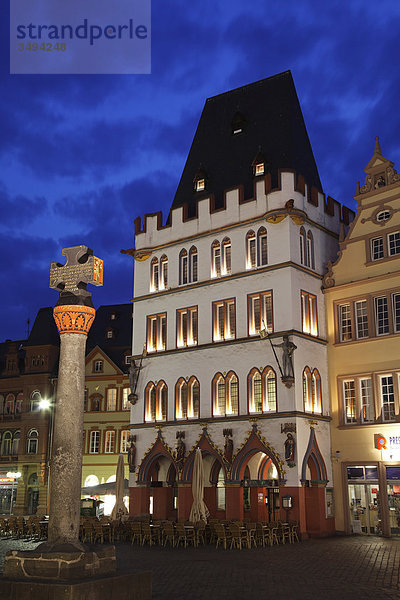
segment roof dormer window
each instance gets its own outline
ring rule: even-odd
[[[231,129],[232,135],[238,135],[243,133],[245,127],[246,121],[244,116],[238,111],[234,116],[231,123]]]
[[[196,192],[200,192],[205,190],[206,188],[206,183],[207,175],[205,171],[202,166],[201,164],[199,168],[197,171],[193,180],[194,185],[194,189]]]
[[[205,187],[205,179],[204,178],[197,180],[195,183],[195,188],[197,192],[202,191],[204,191]]]
[[[255,164],[255,174],[256,176],[263,175],[265,170],[265,166],[263,162],[262,162]]]

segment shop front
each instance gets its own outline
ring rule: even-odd
[[[11,514],[16,501],[17,485],[13,477],[9,477],[5,474],[0,474],[0,514]]]

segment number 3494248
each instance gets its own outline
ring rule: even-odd
[[[46,42],[40,43],[42,44],[28,42],[27,44],[21,43],[18,44],[18,51],[22,52],[25,51],[42,51],[46,52],[51,51],[66,51],[66,43],[56,43],[54,44],[49,42],[45,43]]]

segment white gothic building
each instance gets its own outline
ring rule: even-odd
[[[353,213],[324,195],[290,71],[207,99],[169,215],[149,214],[135,220],[134,328],[132,352],[138,373],[131,413],[131,435],[130,511],[132,515],[152,513],[155,518],[188,518],[192,503],[191,478],[195,449],[201,448],[204,468],[205,501],[212,517],[226,519],[273,520],[280,518],[297,519],[304,535],[326,535],[334,531],[329,414],[326,329],[321,281],[328,261],[336,258],[339,237]]]

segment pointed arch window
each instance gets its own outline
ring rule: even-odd
[[[196,377],[192,376],[187,382],[184,378],[180,378],[177,383],[175,389],[175,411],[176,419],[182,420],[183,419],[191,419],[199,417],[199,383]]]
[[[159,267],[158,258],[154,257],[151,262],[150,267],[151,268],[150,291],[153,292],[158,291],[159,285]]]
[[[220,417],[218,416],[237,415],[238,413],[239,400],[238,395],[238,379],[235,373],[231,371],[225,377],[220,373],[218,373],[214,376],[212,384],[213,402],[213,416]]]
[[[253,414],[262,413],[275,412],[277,406],[276,373],[271,367],[266,366],[261,374],[257,368],[253,368],[248,375],[248,391],[249,413]]]
[[[257,233],[257,266],[262,266],[267,265],[268,261],[267,242],[267,231],[264,227],[260,227]]]
[[[167,289],[168,285],[168,259],[166,255],[162,255],[160,259],[160,273],[159,290],[163,290]]]
[[[188,254],[186,249],[182,249],[179,255],[179,285],[186,285],[188,282]]]
[[[246,269],[248,270],[256,267],[256,237],[254,231],[250,230],[246,235]]]
[[[164,381],[159,381],[156,386],[153,381],[148,383],[145,389],[145,421],[148,422],[165,421],[167,416],[167,410],[168,388]]]
[[[322,415],[322,401],[321,378],[318,369],[311,370],[307,365],[303,372],[303,395],[304,411]]]
[[[303,383],[303,404],[305,412],[312,412],[312,384],[311,371],[307,365],[303,371],[303,377],[302,375]]]
[[[211,276],[213,278],[217,278],[221,276],[221,249],[220,244],[216,239],[212,244],[211,253],[212,251],[212,255]]]
[[[160,259],[156,257],[153,258],[150,264],[150,291],[152,292],[161,291],[167,288],[168,280],[168,259],[166,255],[162,255]]]
[[[312,233],[310,230],[307,233],[306,248],[307,258],[306,256],[307,260],[306,264],[312,269],[315,269],[314,252],[314,243]]]
[[[301,227],[300,230],[299,238],[300,246],[300,260],[301,264],[306,266],[307,265],[306,258],[307,254],[306,243],[306,233],[304,227]]]
[[[313,413],[318,414],[322,414],[322,403],[321,382],[321,378],[318,370],[315,368],[312,372],[312,395],[313,409]]]
[[[193,283],[198,281],[198,257],[197,248],[194,246],[192,246],[189,251],[189,283]]]
[[[231,242],[229,238],[225,238],[222,242],[222,256],[221,273],[222,275],[226,275],[231,273]]]

